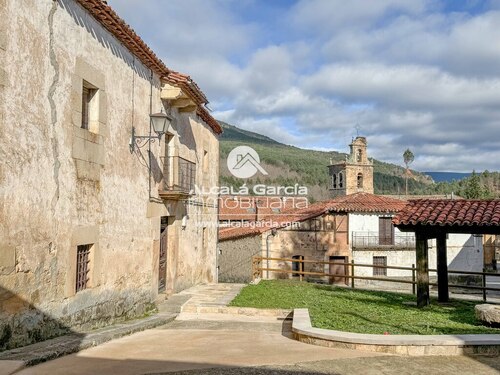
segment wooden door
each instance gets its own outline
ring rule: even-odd
[[[394,243],[394,227],[392,223],[392,218],[390,217],[380,217],[379,220],[379,245],[393,245]]]
[[[342,276],[348,275],[348,268],[347,264],[342,264],[348,262],[348,257],[344,256],[329,256],[329,262],[337,262],[341,264],[329,264],[329,273],[330,275],[329,280],[330,284],[338,284],[342,283],[348,285],[348,279]]]
[[[159,264],[158,269],[158,290],[160,293],[165,291],[166,287],[166,280],[167,260],[168,230],[168,217],[161,217],[160,238]]]

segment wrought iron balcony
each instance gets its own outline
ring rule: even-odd
[[[396,234],[392,236],[386,237],[381,237],[378,233],[374,232],[352,232],[352,248],[362,249],[363,248],[386,248],[409,249],[415,249],[415,238],[414,234]]]
[[[178,156],[172,156],[163,158],[163,180],[159,190],[159,196],[164,199],[177,200],[182,200],[187,199],[194,194],[196,177],[196,164],[188,160]]]

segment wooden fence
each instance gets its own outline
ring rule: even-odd
[[[253,279],[259,278],[264,278],[264,272],[266,272],[266,278],[269,278],[269,272],[284,274],[291,274],[298,277],[301,282],[305,276],[325,277],[342,279],[346,280],[345,284],[355,288],[355,280],[366,280],[399,283],[412,285],[412,293],[416,295],[416,268],[414,264],[410,267],[380,265],[370,264],[358,264],[353,261],[349,262],[344,262],[309,260],[298,258],[283,258],[254,256],[252,260],[252,271]],[[466,271],[448,270],[448,274],[471,275],[481,277],[481,285],[477,285],[447,284],[451,288],[482,290],[483,301],[487,301],[487,291],[493,291],[500,292],[500,288],[487,287],[486,276],[500,277],[500,274],[487,272],[483,268],[483,272]],[[357,276],[355,271],[357,267],[369,267],[373,269],[384,269],[405,270],[411,272],[411,280],[401,279],[386,277]],[[324,265],[331,265],[344,266],[345,270],[345,274],[334,274],[326,272],[304,271],[304,265],[309,263]],[[298,269],[293,269],[293,265],[290,269],[278,268],[269,268],[269,261],[275,261],[285,263],[298,264]],[[429,269],[429,272],[437,272],[437,269]],[[437,286],[437,283],[429,283],[430,286]],[[265,260],[267,266],[262,266]]]

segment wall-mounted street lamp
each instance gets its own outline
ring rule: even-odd
[[[140,147],[139,143],[143,140],[149,140],[149,142],[154,142],[155,139],[161,140],[161,137],[165,134],[172,122],[172,117],[165,113],[161,112],[150,115],[150,123],[153,129],[157,136],[150,135],[148,136],[141,136],[135,135],[135,129],[136,128],[132,127],[132,132],[130,141],[129,145],[131,154],[133,153],[137,144],[138,147]]]

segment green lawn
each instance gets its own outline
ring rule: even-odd
[[[363,333],[382,334],[464,334],[481,333],[500,334],[500,329],[496,329],[484,327],[474,318],[474,308],[475,302],[461,301],[455,300],[446,305],[438,305],[437,301],[433,299],[430,306],[422,309],[404,304],[402,302],[415,302],[415,296],[395,293],[370,291],[353,290],[342,288],[295,281],[267,281],[263,280],[257,285],[246,286],[236,298],[231,302],[231,306],[263,308],[280,308],[284,309],[301,308],[308,308],[314,327]]]

